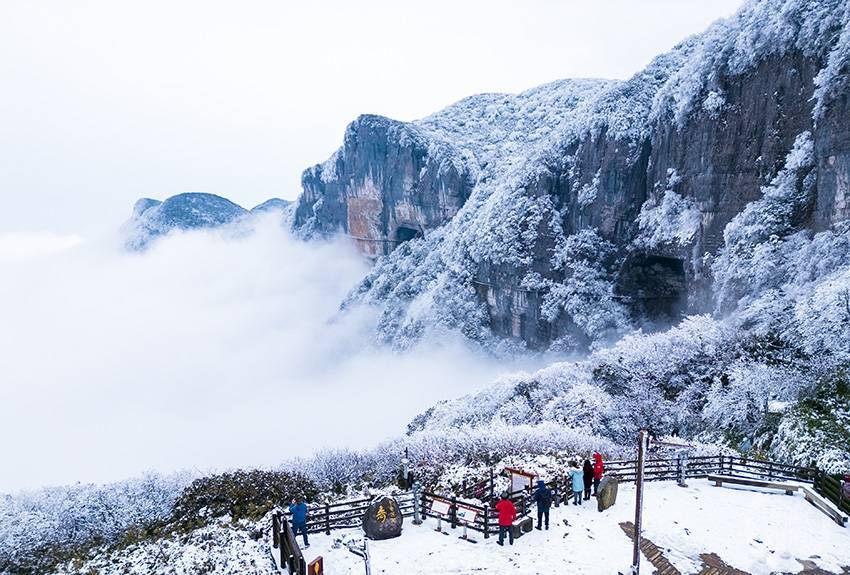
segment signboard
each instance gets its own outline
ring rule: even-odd
[[[533,482],[536,476],[536,474],[517,469],[507,468],[506,469],[510,477],[511,492],[514,493],[523,490],[529,489],[533,487]]]
[[[477,510],[468,507],[462,506],[458,506],[457,515],[458,520],[466,524],[470,525],[474,524],[477,517]]]
[[[307,571],[308,575],[323,575],[323,557],[319,556],[308,565]]]
[[[431,510],[433,514],[444,516],[448,516],[450,509],[450,503],[447,501],[439,499],[434,499],[431,506]]]

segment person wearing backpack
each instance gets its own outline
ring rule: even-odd
[[[533,499],[537,506],[537,524],[536,529],[541,530],[545,520],[545,529],[549,530],[549,524],[550,510],[552,502],[552,492],[542,480],[538,480],[537,487],[533,495]]]

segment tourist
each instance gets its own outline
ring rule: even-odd
[[[516,516],[516,509],[513,503],[509,498],[509,494],[506,492],[501,495],[501,500],[494,506],[498,513],[499,538],[497,543],[502,547],[504,543],[504,534],[508,532],[510,545],[514,545],[514,538],[512,526]]]
[[[590,461],[586,459],[584,462],[583,471],[584,493],[584,501],[589,500],[591,495],[591,487],[593,483],[594,479],[594,471]]]
[[[602,455],[598,452],[594,452],[593,456],[594,462],[593,468],[594,472],[594,481],[593,479],[594,490],[593,495],[597,496],[599,484],[603,476],[604,472],[604,465],[602,459]]]
[[[552,503],[552,493],[543,480],[538,480],[537,487],[533,495],[533,498],[537,506],[537,524],[536,529],[541,530],[545,517],[545,529],[548,530],[549,526],[550,508]]]
[[[303,497],[293,498],[289,510],[292,516],[291,520],[292,524],[293,533],[296,538],[299,533],[303,534],[304,548],[309,548],[307,525],[308,506],[304,501]]]
[[[581,469],[579,469],[577,462],[574,461],[570,463],[572,468],[569,475],[572,487],[573,495],[573,505],[581,505],[582,500],[583,482],[583,473]]]

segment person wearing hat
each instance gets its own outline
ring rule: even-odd
[[[516,509],[507,492],[502,493],[500,501],[496,503],[495,508],[498,514],[499,538],[497,542],[500,546],[504,544],[504,534],[508,532],[510,545],[514,545],[514,538],[512,526],[517,514]]]
[[[549,530],[549,523],[550,509],[552,502],[552,493],[543,480],[538,480],[537,487],[533,495],[533,499],[537,506],[537,514],[538,516],[536,529],[541,530],[545,519],[545,529]]]

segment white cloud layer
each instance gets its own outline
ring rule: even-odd
[[[403,355],[371,346],[372,311],[361,309],[339,317],[338,302],[366,271],[366,263],[344,243],[307,244],[291,240],[274,221],[265,221],[249,236],[236,240],[216,231],[178,234],[157,243],[145,254],[128,254],[103,243],[83,244],[48,257],[18,259],[0,266],[0,434],[4,439],[4,470],[0,479],[0,492],[46,484],[119,479],[146,469],[216,468],[275,464],[294,455],[305,455],[322,446],[365,446],[402,432],[410,418],[436,401],[481,387],[510,366],[478,356],[458,342],[425,343]]]
[[[75,235],[34,234],[6,233],[0,235],[0,263],[23,260],[58,253],[73,247],[81,242],[81,238]]]

